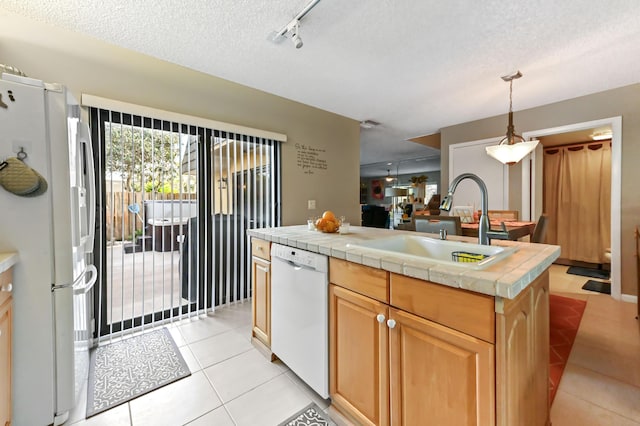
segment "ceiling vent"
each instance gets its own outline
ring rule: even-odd
[[[376,127],[380,125],[380,123],[372,120],[366,120],[360,122],[360,127],[366,129],[370,129]]]

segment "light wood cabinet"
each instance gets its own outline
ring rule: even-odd
[[[420,317],[392,308],[389,315],[389,336],[391,391],[391,425],[417,425],[421,424],[442,425],[494,425],[494,348],[491,344]]]
[[[329,328],[330,344],[330,393],[333,405],[340,407],[341,411],[347,413],[361,425],[389,425],[388,342],[388,334],[386,322],[388,315],[388,306],[374,299],[334,285],[330,285]]]
[[[11,406],[12,402],[11,395],[11,363],[12,341],[12,299],[11,295],[12,279],[12,270],[10,269],[0,274],[0,425],[10,425],[11,421]]]
[[[252,239],[252,316],[253,320],[252,327],[252,338],[258,340],[266,349],[270,349],[271,341],[271,273],[270,250],[270,243],[266,241],[257,239]]]
[[[548,377],[549,342],[548,272],[543,274],[514,300],[505,300],[423,281],[331,258],[330,263],[330,392],[333,406],[360,425],[409,425],[420,424],[443,425],[549,425]]]
[[[549,412],[549,318],[548,273],[545,273],[528,286],[518,297],[512,300],[505,300],[502,312],[496,316],[497,336],[496,358],[497,372],[496,378],[497,411],[498,425],[550,425]]]

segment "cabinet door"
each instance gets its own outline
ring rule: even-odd
[[[335,285],[330,285],[330,321],[329,325],[330,347],[330,393],[333,405],[341,411],[356,420],[356,424],[389,426],[388,343],[388,334],[386,322],[388,315],[388,305]]]
[[[271,275],[270,271],[271,263],[263,259],[253,256],[252,259],[252,287],[253,335],[268,347],[270,347],[271,320]]]
[[[9,298],[0,304],[0,425],[9,424],[11,419],[11,342],[12,300]]]
[[[493,345],[481,340],[408,313],[390,307],[389,324],[389,347],[391,387],[391,425],[495,425],[494,391],[494,352]]]

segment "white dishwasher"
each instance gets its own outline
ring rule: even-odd
[[[271,255],[272,259],[271,292],[271,350],[297,375],[317,393],[325,399],[329,397],[328,382],[328,256],[277,244],[272,244]]]

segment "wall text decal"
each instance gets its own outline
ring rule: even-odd
[[[324,148],[317,148],[304,144],[296,143],[295,147],[297,151],[297,166],[302,169],[304,174],[314,174],[315,171],[328,169],[328,164],[326,158],[323,158],[326,151]]]

